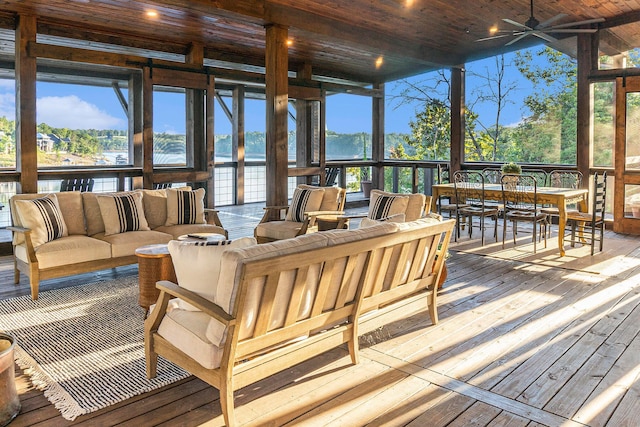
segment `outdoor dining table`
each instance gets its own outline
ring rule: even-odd
[[[564,236],[567,217],[567,205],[576,204],[579,211],[588,212],[588,189],[557,188],[555,187],[537,187],[537,199],[538,203],[557,206],[559,212],[558,237],[558,245],[561,257],[565,255],[564,244]],[[435,213],[437,209],[437,202],[440,196],[451,197],[455,196],[455,188],[453,183],[448,184],[436,184],[432,186],[432,209]],[[501,184],[485,184],[484,189],[484,195],[486,200],[502,201],[502,188]]]

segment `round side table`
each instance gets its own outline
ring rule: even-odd
[[[182,241],[203,242],[217,242],[227,240],[225,236],[221,234],[217,233],[194,233],[192,234],[186,234],[180,236],[176,239]]]
[[[177,283],[176,277],[172,261],[167,244],[155,244],[140,247],[136,249],[135,254],[138,258],[139,272],[139,299],[138,304],[147,311],[151,305],[155,303],[158,297],[159,293],[155,286],[157,281],[166,280]]]

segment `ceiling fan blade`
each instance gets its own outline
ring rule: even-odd
[[[529,34],[531,34],[530,32],[528,33],[523,33],[509,42],[504,45],[507,46],[508,46],[513,44],[517,42],[525,37]]]
[[[591,24],[596,23],[604,22],[606,20],[603,18],[594,18],[592,19],[591,19],[562,24],[556,25],[550,28],[558,29]]]
[[[554,22],[567,16],[569,15],[562,13],[559,14],[539,24],[536,28],[539,29],[543,29],[547,27]]]
[[[549,35],[539,31],[533,31],[529,33],[531,34],[546,41],[550,43],[555,43],[559,40]]]
[[[515,26],[522,29],[527,30],[533,30],[533,29],[525,25],[512,20],[507,18],[505,18],[501,19],[505,22]]]
[[[511,34],[503,34],[501,35],[493,36],[482,38],[475,40],[475,42],[478,42],[490,40],[511,36]]]
[[[597,32],[597,29],[563,29],[547,28],[549,29],[537,30],[545,33],[593,33]]]

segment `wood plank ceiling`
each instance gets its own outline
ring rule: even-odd
[[[286,26],[293,42],[289,50],[290,68],[294,72],[303,64],[310,64],[316,78],[344,79],[356,82],[372,83],[389,81],[524,47],[540,42],[536,37],[527,37],[521,42],[505,47],[505,39],[477,42],[478,38],[486,37],[491,26],[509,27],[500,19],[507,18],[524,23],[530,16],[530,0],[323,0],[167,0],[145,1],[115,0],[4,0],[0,14],[0,28],[14,29],[17,14],[36,15],[41,42],[52,42],[54,36],[74,39],[54,42],[82,48],[102,49],[106,46],[126,54],[135,48],[160,52],[170,58],[186,54],[191,44],[203,44],[207,64],[250,70],[264,67],[265,25],[274,23]],[[640,0],[536,0],[533,14],[541,22],[561,13],[567,14],[557,24],[594,18],[604,18],[601,28],[601,49],[610,54],[640,45]],[[148,11],[156,11],[157,17],[146,16]],[[559,38],[565,34],[553,34]]]

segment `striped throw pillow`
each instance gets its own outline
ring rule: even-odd
[[[132,231],[143,231],[150,230],[144,213],[142,199],[143,195],[139,192],[132,192],[119,195],[106,195],[97,197],[98,202],[105,227],[105,235],[110,235]]]
[[[16,200],[15,204],[22,226],[31,230],[31,240],[34,247],[35,248],[45,243],[68,235],[68,230],[60,209],[56,194],[49,194],[44,197],[30,200]]]
[[[368,214],[367,216],[369,219],[378,220],[402,213],[406,212],[409,199],[407,196],[395,196],[383,195],[377,192],[372,191]]]
[[[289,221],[299,222],[303,222],[305,212],[319,211],[324,195],[324,189],[319,187],[316,189],[297,187],[294,192],[291,204],[287,213],[286,219]]]
[[[204,204],[205,190],[201,188],[195,190],[167,189],[167,219],[165,225],[169,226],[181,224],[205,224],[204,209]]]

